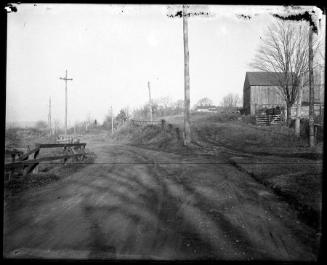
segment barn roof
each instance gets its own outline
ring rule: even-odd
[[[277,86],[280,84],[278,80],[282,80],[282,75],[285,73],[279,72],[246,72],[246,76],[248,77],[248,81],[251,87],[252,86]]]

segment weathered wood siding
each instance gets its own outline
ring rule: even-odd
[[[319,84],[315,84],[314,89],[314,102],[317,103],[324,103],[324,86],[323,86]],[[302,102],[308,103],[309,101],[309,86],[305,86],[303,90]]]
[[[249,84],[247,74],[244,82],[243,91],[243,107],[245,111],[246,114],[249,114],[250,112],[250,103],[251,105],[250,99],[251,101],[250,96],[250,86]]]
[[[251,103],[254,104],[284,104],[284,100],[278,87],[270,86],[251,86]]]
[[[278,106],[283,106],[285,105],[285,101],[281,93],[280,89],[276,86],[251,86],[250,90],[251,108],[250,112],[251,114],[255,114],[256,109],[263,107],[269,107],[267,108]]]

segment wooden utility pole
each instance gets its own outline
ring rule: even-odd
[[[113,109],[111,105],[111,126],[112,128],[111,129],[113,135]]]
[[[313,31],[312,26],[309,26],[309,146],[312,147],[315,145],[314,132],[314,87],[313,68],[313,46],[312,48]]]
[[[49,97],[49,109],[48,120],[49,132],[49,136],[52,136],[52,132],[51,119],[51,97]]]
[[[183,30],[184,52],[184,145],[186,145],[190,144],[191,140],[190,119],[190,86],[189,65],[189,57],[188,36],[188,22],[186,10],[185,6],[183,4]]]
[[[149,102],[150,116],[150,120],[152,123],[153,119],[152,107],[151,92],[150,83],[148,80],[148,84],[149,98]]]
[[[320,107],[320,119],[322,115],[322,99],[324,98],[325,88],[324,90],[325,82],[325,60],[324,62],[325,56],[325,48],[326,42],[325,44],[326,30],[326,15],[324,15],[320,21],[319,19],[319,41],[321,44],[321,56],[318,57],[319,61],[320,71],[320,91],[319,95]]]
[[[65,81],[65,137],[67,137],[67,81],[71,81],[73,80],[72,78],[68,78],[67,71],[66,69],[65,77],[60,77],[60,79]]]
[[[301,110],[302,104],[303,86],[303,73],[300,78],[300,82],[298,90],[297,106],[296,113],[295,129],[295,133],[297,137],[300,137],[300,126]]]

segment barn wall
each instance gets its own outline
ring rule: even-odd
[[[317,103],[324,103],[324,86],[320,85],[321,84],[316,84],[314,87],[314,101]],[[309,86],[305,86],[303,90],[302,102],[308,103],[309,101]]]
[[[284,104],[284,100],[281,94],[281,92],[279,88],[275,86],[251,86],[251,103],[254,104]]]
[[[281,94],[280,89],[276,86],[251,86],[251,97],[250,95],[251,101],[251,114],[255,114],[255,110],[259,108],[266,107],[268,108],[278,106],[276,105],[281,106],[285,105],[285,102]]]
[[[243,107],[245,111],[245,114],[250,114],[250,86],[249,84],[247,74],[244,82],[243,91]]]

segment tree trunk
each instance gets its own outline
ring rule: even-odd
[[[188,38],[188,23],[185,10],[185,6],[183,4],[183,30],[184,52],[184,145],[188,145],[191,141],[190,120],[190,86],[189,67],[189,59]]]
[[[290,127],[291,123],[291,109],[292,105],[289,103],[287,103],[287,126]]]

